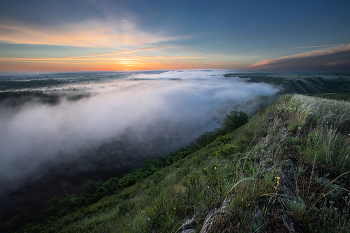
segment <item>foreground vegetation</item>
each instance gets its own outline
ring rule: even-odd
[[[163,158],[159,157],[120,179],[113,178],[104,183],[91,182],[84,186],[81,196],[70,196],[50,204],[45,208],[31,214],[33,221],[28,221],[28,216],[20,216],[7,223],[2,223],[2,229],[9,231],[20,221],[29,222],[17,232],[192,232],[350,232],[350,174],[350,102],[339,101],[299,95],[288,95],[282,97],[273,105],[257,113],[248,121],[244,114],[233,112],[225,123],[226,129],[204,134],[194,143]],[[232,123],[239,119],[245,119],[236,125]]]

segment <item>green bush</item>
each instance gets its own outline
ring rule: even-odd
[[[100,182],[97,182],[93,180],[89,180],[86,184],[83,185],[81,193],[81,196],[85,198],[89,197],[95,194],[96,191],[100,188],[101,184]]]
[[[228,114],[225,119],[223,125],[226,130],[230,132],[242,126],[247,123],[249,119],[247,114],[242,111],[231,111],[229,116]]]

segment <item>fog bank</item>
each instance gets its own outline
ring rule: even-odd
[[[233,110],[242,110],[249,114],[257,110],[264,101],[260,96],[271,96],[277,93],[278,89],[270,85],[262,83],[248,83],[239,78],[223,78],[224,71],[169,71],[161,73],[139,73],[107,82],[90,84],[77,84],[61,87],[66,92],[73,87],[85,92],[91,93],[90,97],[74,101],[63,100],[56,105],[41,104],[37,102],[30,102],[15,110],[0,107],[0,194],[36,180],[49,172],[67,172],[117,169],[126,166],[138,166],[145,159],[165,154],[187,144],[195,139],[204,132],[212,130],[219,127],[226,114]]]

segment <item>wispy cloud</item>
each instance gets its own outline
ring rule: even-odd
[[[71,71],[88,70],[94,71],[103,70],[130,70],[175,69],[188,69],[203,68],[203,66],[198,66],[208,57],[190,56],[121,56],[105,57],[88,56],[84,57],[49,58],[0,58],[0,70],[11,71],[15,70],[32,71],[53,71],[62,71],[67,70]]]
[[[246,67],[246,68],[257,69],[269,69],[271,70],[276,69],[280,69],[284,68],[293,70],[299,67],[321,67],[326,65],[330,66],[338,64],[344,65],[345,64],[350,64],[350,43],[345,45],[337,46],[330,48],[312,51],[284,57],[273,59],[269,59],[258,62],[252,65]]]
[[[102,61],[124,60],[170,60],[175,59],[173,60],[182,59],[203,59],[208,57],[187,56],[157,56],[153,57],[149,56],[145,56],[123,57],[107,57],[109,58],[96,57],[96,55],[93,55],[89,57],[88,56],[84,57],[78,57],[56,58],[0,58],[0,61],[21,62],[27,62],[48,61],[97,61],[95,60]]]
[[[347,44],[334,44],[330,45],[326,45],[312,46],[298,47],[299,48],[318,48],[333,47],[340,46],[344,46]]]
[[[147,44],[152,44],[160,42],[178,40],[184,38],[163,35],[160,33],[150,33],[139,29],[135,23],[127,20],[112,21],[92,20],[72,24],[68,24],[55,26],[44,26],[30,25],[8,22],[0,23],[0,41],[7,43],[32,44],[58,45],[67,46],[90,47],[103,47],[118,48],[128,46],[143,46]]]
[[[139,52],[153,51],[166,49],[171,48],[173,48],[177,46],[172,44],[171,45],[161,46],[147,47],[138,49],[130,50],[121,51],[109,53],[101,54],[91,55],[88,57],[97,57],[106,56],[122,54],[127,54]]]

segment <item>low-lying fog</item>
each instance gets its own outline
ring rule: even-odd
[[[278,89],[270,85],[262,83],[248,83],[239,78],[223,78],[224,71],[170,71],[159,73],[134,73],[127,77],[118,77],[100,83],[88,84],[82,84],[76,83],[55,88],[66,92],[74,88],[82,91],[91,93],[90,97],[85,98],[75,101],[62,100],[56,105],[43,104],[33,101],[15,109],[0,107],[0,194],[36,180],[49,172],[73,173],[77,171],[97,171],[121,169],[125,166],[130,167],[139,166],[145,159],[163,155],[180,147],[185,146],[204,132],[212,130],[219,127],[226,114],[233,110],[242,110],[251,115],[263,104],[262,96],[271,96],[277,93]],[[89,78],[88,74],[84,74],[85,80]]]

